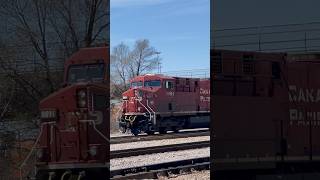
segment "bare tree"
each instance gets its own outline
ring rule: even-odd
[[[58,59],[64,59],[69,56],[82,47],[88,47],[98,43],[107,43],[109,39],[108,34],[109,20],[108,22],[109,10],[109,0],[82,0],[78,1],[68,0],[59,0],[55,1],[47,0],[3,0],[0,6],[0,14],[7,17],[10,21],[10,25],[14,32],[16,39],[13,39],[11,43],[17,46],[24,46],[27,52],[19,52],[21,53],[37,55],[31,58],[30,55],[25,55],[25,61],[30,60],[33,64],[41,68],[40,71],[44,73],[42,77],[45,81],[48,92],[42,93],[45,95],[54,91],[59,85],[53,76],[51,71],[57,64],[52,57],[58,57]],[[63,49],[63,51],[58,52],[59,49]]]
[[[123,43],[121,43],[113,48],[111,56],[111,87],[112,91],[111,94],[115,97],[119,97],[123,91],[124,91],[128,88],[129,80],[134,77],[142,74],[151,72],[152,70],[156,69],[161,59],[160,60],[159,54],[155,48],[151,46],[148,40],[145,39],[141,40],[137,40],[132,51],[128,46]]]
[[[2,121],[6,113],[9,111],[11,103],[12,103],[14,95],[14,84],[9,78],[5,77],[0,77],[0,81],[4,82],[5,81],[8,83],[0,85],[0,121]]]
[[[109,0],[82,0],[78,1],[68,0],[59,0],[55,1],[47,0],[2,0],[0,7],[0,14],[8,20],[9,29],[11,29],[10,38],[0,36],[0,40],[6,39],[5,45],[0,47],[0,73],[3,73],[17,84],[17,88],[27,95],[25,98],[32,99],[34,106],[24,106],[35,109],[39,100],[56,90],[60,86],[62,79],[63,60],[82,47],[87,47],[99,43],[107,43],[109,40],[108,36],[109,28]],[[18,103],[23,103],[26,99],[20,102]]]
[[[113,73],[112,74],[113,77],[112,80],[115,85],[120,84],[121,84],[123,90],[126,89],[128,78],[129,72],[128,74],[129,69],[129,65],[130,61],[129,57],[130,53],[129,47],[123,43],[120,44],[113,48],[113,52],[111,56],[111,69]]]
[[[6,24],[8,33],[0,34],[0,120],[5,120],[9,122],[16,120],[22,120],[21,123],[25,124],[24,121],[34,121],[36,118],[39,101],[57,89],[62,81],[64,60],[80,48],[85,47],[93,46],[99,43],[106,44],[109,42],[109,0],[81,0],[77,1],[71,0],[1,0],[0,9],[0,16],[7,20]],[[13,117],[8,117],[8,112],[12,110],[14,113]],[[0,141],[8,138],[0,135]],[[36,127],[28,127],[29,130]],[[10,131],[14,131],[13,127]],[[12,148],[9,147],[11,153]]]
[[[131,78],[150,71],[155,69],[159,63],[160,59],[159,58],[158,53],[154,47],[150,46],[149,40],[145,39],[141,40],[137,40],[135,43],[134,49],[133,50],[130,54],[130,58],[132,62],[131,64],[130,62],[130,76]]]
[[[19,44],[30,45],[37,54],[41,61],[37,63],[42,67],[45,72],[45,79],[48,87],[52,93],[54,89],[53,81],[52,83],[49,64],[48,49],[47,42],[48,44],[48,31],[47,33],[48,25],[48,17],[50,13],[51,1],[45,0],[31,0],[27,1],[21,0],[16,0],[14,1],[7,1],[1,4],[1,13],[6,16],[9,17],[12,22],[13,27],[16,29],[15,33],[20,41],[18,42]]]
[[[54,2],[54,15],[51,15],[50,22],[60,41],[63,45],[67,54],[70,55],[81,47],[87,47],[91,46],[95,43],[108,42],[109,24],[108,18],[109,16],[109,0],[81,0],[77,1],[71,0],[58,0]]]

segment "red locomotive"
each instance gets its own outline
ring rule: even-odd
[[[213,135],[213,160],[214,170],[219,172],[238,169],[255,170],[253,169],[276,170],[281,166],[290,167],[286,170],[298,169],[302,170],[311,169],[306,167],[312,163],[319,163],[320,151],[320,130],[320,106],[316,103],[320,102],[320,85],[319,74],[320,64],[319,55],[313,54],[301,54],[267,53],[218,50],[211,50],[212,89],[213,107],[213,118],[211,128]]]
[[[171,77],[157,74],[155,75],[147,74],[133,78],[130,82],[130,89],[123,93],[123,109],[121,117],[119,121],[119,126],[124,133],[128,128],[134,136],[144,132],[152,135],[156,130],[164,134],[167,130],[179,131],[180,129],[191,128],[209,127],[210,103],[210,80],[208,79],[191,78]]]
[[[37,179],[62,179],[73,176],[80,179],[87,179],[88,176],[91,179],[97,179],[101,177],[108,177],[109,169],[109,136],[109,99],[108,76],[107,71],[109,67],[109,48],[105,47],[96,47],[92,48],[83,48],[69,58],[65,63],[64,87],[44,99],[40,102],[41,126],[39,138],[36,142],[38,144],[37,149],[37,155],[38,159],[36,168],[38,168]]]

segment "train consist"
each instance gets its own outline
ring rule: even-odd
[[[253,170],[274,169],[281,167],[289,171],[310,170],[316,168],[315,163],[320,163],[320,108],[319,104],[320,98],[320,56],[316,54],[301,54],[267,53],[219,50],[211,50],[212,90],[213,121],[211,125],[213,136],[213,149],[214,169],[218,172],[239,169]]]
[[[210,111],[210,80],[208,79],[173,77],[157,74],[147,74],[133,78],[130,82],[130,89],[123,93],[123,102],[122,113],[119,122],[119,126],[122,132],[126,132],[129,128],[132,134],[137,135],[144,132],[148,134],[152,134],[157,131],[160,133],[165,133],[170,130],[178,132],[177,131],[184,129],[209,127]]]
[[[44,99],[40,102],[41,124],[39,137],[36,142],[37,146],[37,179],[65,179],[72,177],[79,179],[98,179],[101,177],[108,177],[109,171],[109,129],[109,91],[107,70],[109,69],[109,47],[93,47],[80,49],[77,53],[73,54],[65,63],[64,83],[64,87],[55,92]]]

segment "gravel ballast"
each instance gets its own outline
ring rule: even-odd
[[[116,144],[111,144],[110,147],[110,151],[122,150],[126,149],[130,150],[131,149],[147,147],[160,146],[168,145],[172,144],[176,144],[189,143],[200,141],[208,141],[210,140],[210,136],[199,136],[197,137],[182,138],[170,139],[157,140],[147,141],[142,141],[126,143]]]
[[[187,180],[185,179],[192,180],[209,180],[210,178],[210,171],[208,170],[204,170],[206,171],[196,171],[189,174],[178,175],[173,177],[160,177],[159,180],[169,180],[167,179],[174,180]]]
[[[169,152],[152,154],[137,156],[123,158],[111,159],[110,162],[111,166],[110,169],[112,170],[129,168],[134,167],[144,166],[153,164],[169,162],[181,160],[197,158],[208,157],[210,156],[210,148],[208,147],[209,148],[204,148],[188,150],[178,151]]]

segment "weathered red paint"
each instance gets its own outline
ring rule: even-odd
[[[41,119],[42,123],[47,122],[54,122],[54,124],[44,124],[38,148],[43,150],[44,154],[38,161],[38,166],[43,169],[53,170],[63,164],[65,168],[79,168],[80,163],[82,169],[90,168],[93,163],[97,167],[106,167],[105,163],[109,161],[109,142],[96,131],[91,124],[80,121],[87,120],[94,120],[96,123],[96,127],[103,135],[109,139],[109,115],[107,107],[109,99],[109,86],[107,83],[109,64],[109,47],[95,47],[93,48],[85,48],[81,49],[67,60],[65,64],[65,75],[64,79],[66,87],[60,89],[42,100],[39,105],[40,111],[52,110],[57,112],[57,119]],[[104,79],[100,82],[82,82],[72,84],[68,84],[67,80],[68,70],[71,65],[77,65],[96,64],[98,63],[104,64]],[[82,89],[86,94],[86,107],[78,107],[78,98],[77,94]],[[103,108],[93,105],[98,97],[105,97],[107,101],[106,107]],[[102,114],[102,122],[99,123],[93,113]],[[96,146],[96,156],[89,153],[90,149],[94,149]]]
[[[320,112],[320,106],[317,105],[318,89],[320,89],[319,71],[320,67],[319,57],[306,55],[290,55],[283,53],[268,53],[216,50],[211,50],[211,57],[213,85],[212,99],[213,113],[212,122],[214,162],[216,170],[236,169],[275,168],[279,162],[298,162],[314,160],[320,156],[320,143],[318,140],[320,133],[319,129],[320,125],[317,112]],[[253,68],[252,71],[247,69]]]

